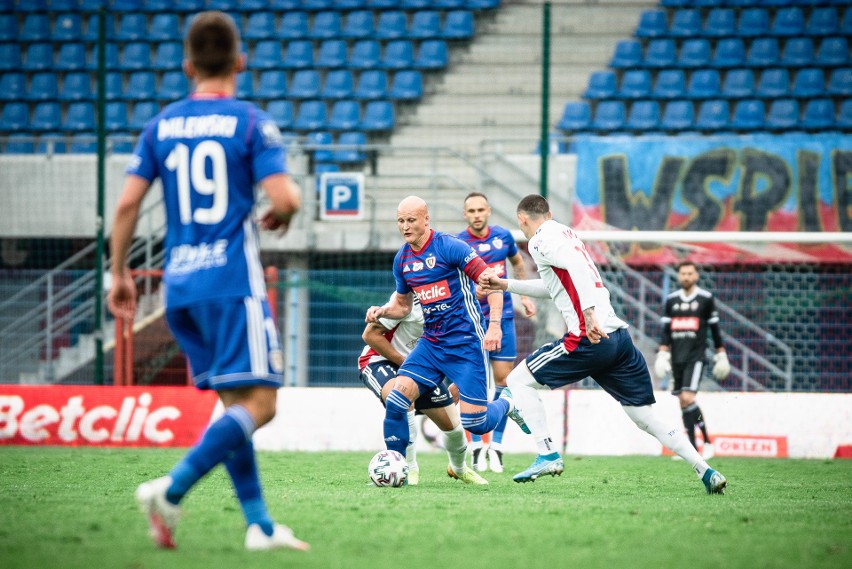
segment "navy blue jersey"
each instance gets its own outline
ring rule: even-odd
[[[488,226],[485,236],[481,237],[473,235],[468,228],[457,235],[458,237],[470,245],[489,267],[493,267],[500,278],[508,278],[506,266],[507,258],[514,257],[518,252],[515,241],[509,230],[499,226]],[[510,319],[514,317],[512,294],[504,291],[502,319]],[[482,311],[486,318],[490,318],[490,308],[486,297],[479,300]]]
[[[162,182],[167,224],[164,282],[166,289],[166,306],[170,308],[189,305],[214,299],[245,297],[265,298],[266,294],[261,264],[254,215],[256,185],[267,176],[286,172],[283,144],[277,127],[267,115],[253,104],[227,97],[217,96],[210,98],[188,98],[169,105],[145,126],[126,172],[153,182],[158,177]]]
[[[476,341],[481,342],[484,337],[484,319],[476,298],[474,281],[487,266],[470,246],[453,236],[446,233],[431,231],[430,237],[421,250],[414,252],[408,243],[402,246],[395,258],[393,271],[396,282],[396,291],[401,294],[414,293],[421,304],[424,316],[424,327],[423,340],[445,344],[455,344]]]

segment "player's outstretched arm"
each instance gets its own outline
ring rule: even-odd
[[[132,321],[136,311],[136,288],[129,271],[127,264],[127,253],[130,247],[137,223],[142,202],[150,186],[150,182],[146,179],[135,175],[129,175],[125,181],[125,185],[117,205],[110,239],[112,286],[108,295],[108,306],[112,314],[117,317]]]
[[[370,323],[377,322],[379,318],[385,318],[399,320],[405,317],[411,312],[413,305],[413,294],[410,292],[406,294],[395,293],[388,303],[382,306],[371,306],[366,312],[365,322]]]
[[[262,228],[268,230],[278,230],[282,234],[286,233],[293,216],[297,213],[301,206],[301,189],[288,174],[275,174],[262,179],[261,185],[271,201],[271,205],[261,216],[259,221]]]
[[[379,354],[397,366],[401,366],[405,357],[396,350],[385,336],[388,331],[380,322],[374,322],[366,325],[362,335],[364,342]]]

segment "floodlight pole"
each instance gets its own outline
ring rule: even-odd
[[[540,140],[539,145],[540,169],[540,195],[546,199],[548,195],[548,167],[549,145],[549,121],[550,77],[551,3],[546,1],[543,5],[542,36],[542,83]]]

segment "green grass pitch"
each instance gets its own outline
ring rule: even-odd
[[[420,453],[421,486],[384,490],[367,485],[368,453],[260,453],[260,468],[271,513],[313,546],[311,553],[285,551],[250,553],[243,550],[244,522],[224,470],[218,468],[187,497],[175,551],[156,551],[147,536],[147,525],[131,497],[137,483],[163,474],[184,452],[177,450],[26,448],[0,447],[0,492],[3,502],[0,530],[0,568],[17,568],[297,568],[396,569],[425,567],[466,569],[539,568],[845,568],[852,567],[852,460],[773,460],[718,458],[712,463],[730,479],[726,496],[709,496],[685,464],[661,457],[566,457],[566,474],[523,485],[512,483],[511,474],[529,465],[532,455],[507,455],[506,474],[488,473],[489,487],[470,487],[445,476],[445,455]]]

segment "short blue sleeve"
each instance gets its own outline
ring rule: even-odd
[[[444,249],[447,261],[454,266],[464,269],[473,258],[478,257],[478,255],[468,243],[455,236],[447,234],[444,240],[445,245]]]
[[[508,244],[508,250],[507,257],[513,257],[518,254],[518,250],[514,239],[510,231],[507,230],[505,236],[506,240]]]
[[[158,177],[158,167],[153,147],[153,131],[157,124],[156,119],[148,123],[140,136],[132,157],[126,168],[125,173],[129,175],[135,175],[152,182]]]
[[[393,273],[395,281],[396,292],[400,294],[406,294],[410,292],[410,288],[404,279],[402,274],[401,249],[395,257],[393,267]]]
[[[279,129],[273,120],[265,113],[257,109],[253,109],[254,122],[250,125],[249,142],[252,164],[253,181],[258,182],[271,175],[287,173],[285,159],[284,144]]]

